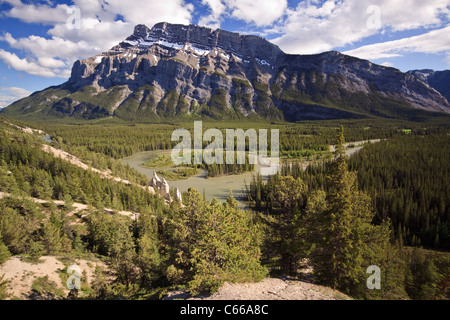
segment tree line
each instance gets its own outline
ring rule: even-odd
[[[417,132],[411,135],[399,134],[390,139],[367,145],[359,152],[349,159],[349,169],[358,173],[358,186],[371,197],[376,214],[373,222],[378,223],[389,217],[396,236],[402,244],[413,246],[423,246],[440,249],[450,250],[449,234],[450,226],[450,186],[447,182],[450,177],[450,155],[448,151],[450,146],[450,141],[446,132]],[[290,175],[301,178],[312,189],[327,189],[326,177],[330,165],[330,161],[325,160],[309,166],[304,170],[299,162],[293,162],[283,167],[280,175]],[[250,187],[258,207],[261,202],[261,197],[267,198],[265,187],[260,179],[256,176]]]
[[[74,149],[76,155],[76,147],[84,147],[89,151],[109,156],[115,159],[120,159],[141,151],[165,150],[173,148],[178,142],[171,142],[171,134],[175,129],[186,128],[193,134],[193,122],[147,124],[85,124],[81,125],[41,124],[39,127],[55,139]],[[328,150],[328,146],[334,142],[336,128],[343,123],[346,127],[346,138],[349,142],[392,137],[398,132],[399,128],[419,128],[419,125],[395,120],[372,120],[333,121],[293,123],[271,123],[259,121],[232,122],[228,121],[215,122],[209,121],[203,123],[203,130],[210,128],[218,128],[224,133],[224,129],[241,128],[245,130],[249,128],[280,129],[280,155],[287,155],[293,152],[299,152],[307,150],[317,152]],[[204,142],[203,147],[207,146],[209,142]]]

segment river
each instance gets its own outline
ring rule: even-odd
[[[167,179],[170,187],[178,188],[182,192],[186,191],[191,187],[197,189],[200,193],[205,195],[206,199],[210,202],[214,197],[221,202],[225,201],[229,195],[231,189],[235,198],[239,200],[242,207],[246,205],[241,201],[245,199],[244,191],[246,183],[248,186],[253,177],[259,170],[259,166],[255,166],[255,171],[237,175],[228,175],[210,178],[206,178],[206,170],[201,169],[200,173],[186,180],[180,180],[172,181]],[[152,159],[158,158],[159,156],[171,154],[171,150],[159,150],[155,151],[150,151],[138,152],[129,157],[123,158],[122,162],[126,164],[147,176],[149,180],[152,178],[154,169],[143,167],[142,164]],[[345,146],[347,147],[346,152],[349,157],[362,149],[367,141],[358,141],[360,142],[347,143]],[[379,142],[381,140],[370,140],[371,143]],[[349,145],[353,145],[353,148],[348,148]],[[331,151],[334,151],[334,147],[331,147]]]
[[[249,184],[255,172],[248,172],[238,175],[230,175],[208,178],[206,178],[206,170],[201,169],[200,173],[185,180],[172,181],[167,179],[170,187],[178,188],[182,192],[187,191],[191,187],[196,189],[210,201],[215,198],[220,202],[225,201],[229,195],[231,189],[235,198],[240,200],[244,200],[244,194],[245,184]],[[156,151],[146,151],[136,153],[129,157],[122,159],[122,162],[126,164],[147,176],[150,180],[153,175],[154,169],[143,167],[142,164],[152,159],[154,159],[162,155],[170,155],[171,150],[160,150]]]

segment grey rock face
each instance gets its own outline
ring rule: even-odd
[[[166,179],[164,178],[162,178],[161,187],[160,191],[164,198],[167,198],[165,199],[170,200],[170,188],[168,183]]]
[[[78,61],[74,64],[71,77],[66,83],[17,102],[13,107],[22,111],[33,110],[59,116],[78,116],[90,118],[112,116],[129,119],[170,117],[195,113],[216,118],[239,118],[251,116],[291,120],[348,118],[371,114],[384,117],[411,116],[415,109],[450,113],[450,104],[443,95],[424,81],[411,74],[403,73],[396,69],[382,66],[334,51],[316,55],[287,55],[275,45],[260,37],[190,25],[171,24],[163,22],[149,28],[144,25],[137,25],[132,35],[108,51],[90,58]],[[55,89],[60,95],[53,99]]]
[[[149,183],[149,186],[152,187],[163,196],[166,200],[171,201],[170,192],[170,187],[166,179],[164,178],[160,178],[154,170],[153,175],[153,176]]]
[[[153,173],[153,176],[149,183],[149,186],[153,187],[158,190],[161,188],[161,180],[157,174],[155,170]]]
[[[412,75],[421,80],[436,90],[441,94],[450,102],[450,70],[438,71],[428,69],[423,70],[415,70],[407,72]]]
[[[274,60],[283,53],[280,49],[263,38],[250,35],[242,35],[219,29],[213,30],[209,28],[192,25],[188,26],[163,22],[155,25],[151,30],[144,25],[137,25],[132,35],[119,45],[116,49],[123,48],[127,49],[132,45],[137,45],[133,42],[137,42],[143,47],[148,46],[149,43],[155,43],[159,41],[169,44],[183,46],[188,43],[197,49],[209,51],[213,48],[219,48],[229,53],[248,59],[258,57],[259,59]]]

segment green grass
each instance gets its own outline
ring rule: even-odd
[[[261,92],[266,93],[269,91],[269,86],[268,84],[255,81],[253,81],[253,87],[257,90]]]
[[[181,167],[183,168],[179,168],[172,170],[160,170],[156,171],[158,175],[160,175],[169,180],[184,180],[188,179],[193,176],[197,175],[199,173],[199,169],[197,168]]]
[[[228,77],[224,74],[218,71],[214,71],[213,75],[216,75],[225,79],[228,79]]]
[[[233,83],[237,85],[239,85],[250,88],[252,87],[248,80],[234,77],[233,76],[232,81]]]
[[[142,164],[143,167],[152,168],[170,168],[174,166],[174,164],[170,156],[166,155],[162,155],[155,159],[152,159]]]
[[[32,291],[39,295],[45,295],[49,294],[54,295],[58,297],[62,297],[65,295],[63,289],[59,287],[58,286],[54,281],[49,280],[48,276],[43,276],[45,277],[40,277],[35,280],[32,285]]]

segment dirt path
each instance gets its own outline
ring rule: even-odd
[[[95,168],[88,165],[82,161],[77,157],[69,153],[53,147],[44,143],[42,146],[42,150],[64,160],[85,170],[89,170],[98,174],[103,178],[108,179],[114,180],[114,181],[123,183],[127,185],[134,185],[139,187],[147,191],[152,194],[156,194],[154,188],[150,186],[143,186],[131,183],[130,181],[116,176],[113,176],[111,170],[100,170]]]
[[[65,216],[69,217],[77,214],[85,210],[91,209],[89,205],[78,203],[72,203],[70,206],[74,208]],[[105,208],[103,210],[107,213],[112,214],[117,213],[124,216],[127,216],[134,220],[138,218],[140,214],[138,212],[124,211],[118,211],[113,209]],[[31,198],[25,197],[28,199],[36,203],[42,204],[53,203],[58,206],[66,206],[65,202],[60,200],[46,200],[35,198]],[[15,196],[8,193],[0,192],[0,199],[5,197],[24,198],[22,197]],[[88,214],[83,214],[80,218],[85,218]]]
[[[89,170],[98,174],[104,178],[110,179],[119,182],[129,185],[133,184],[129,180],[123,179],[119,177],[113,176],[111,170],[100,170],[90,166],[85,163],[79,158],[69,153],[59,149],[53,147],[47,144],[42,144],[42,150],[54,156],[62,159],[85,170]],[[31,134],[45,135],[46,134],[43,130],[38,130],[26,127],[22,127],[9,123],[12,126],[26,133]],[[140,186],[154,194],[153,188]]]
[[[53,147],[44,143],[42,146],[43,151],[51,154],[56,157],[60,158],[69,162],[72,164],[77,166],[85,170],[89,170],[98,174],[104,178],[110,179],[130,185],[131,183],[130,181],[123,179],[119,177],[113,176],[110,170],[105,170],[103,171],[90,166],[81,161],[79,158],[69,153]]]
[[[262,281],[257,283],[244,283],[240,284],[224,283],[215,294],[206,297],[194,298],[190,297],[185,291],[177,291],[169,293],[164,299],[167,300],[179,299],[196,300],[350,300],[351,298],[340,292],[330,288],[297,280],[293,280],[273,278],[267,278]]]

